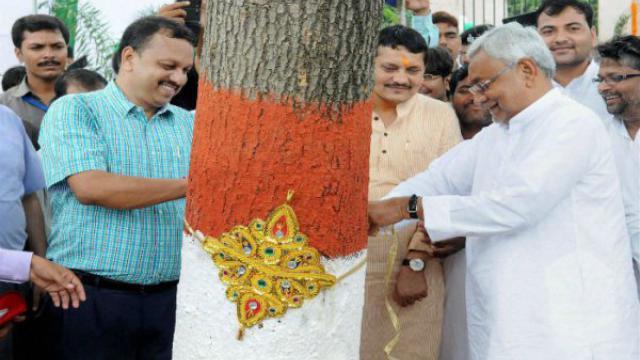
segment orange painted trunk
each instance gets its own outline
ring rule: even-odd
[[[367,221],[366,217],[371,108],[369,102],[360,102],[342,108],[339,121],[321,115],[326,112],[317,104],[308,104],[301,108],[272,99],[251,100],[232,92],[214,88],[203,79],[200,86],[190,172],[187,217],[192,226],[211,236],[217,236],[237,225],[246,225],[254,218],[266,218],[271,210],[285,201],[288,189],[296,192],[291,204],[296,212],[302,232],[308,235],[312,246],[328,257],[344,256],[364,249],[367,244]]]

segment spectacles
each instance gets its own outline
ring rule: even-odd
[[[426,73],[423,75],[423,79],[429,81],[434,80],[438,78],[440,78],[443,76],[439,75]]]
[[[608,85],[612,85],[617,84],[625,80],[636,77],[640,77],[640,73],[634,73],[630,74],[622,74],[612,75],[605,77],[599,77],[599,76],[591,80],[595,83],[598,84],[605,82],[604,83]]]
[[[477,83],[471,86],[468,90],[474,95],[478,96],[483,95],[489,88],[492,84],[508,71],[512,69],[517,64],[513,63],[504,68],[494,76],[491,78]]]

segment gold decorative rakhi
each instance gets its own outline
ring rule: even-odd
[[[338,278],[326,273],[320,261],[320,254],[316,249],[309,245],[307,236],[300,231],[295,212],[289,204],[293,197],[293,192],[289,190],[286,202],[273,210],[265,221],[258,219],[252,220],[248,226],[237,226],[216,238],[207,236],[201,239],[204,250],[211,255],[212,259],[219,269],[219,276],[222,282],[228,285],[226,297],[237,304],[237,317],[241,326],[238,338],[241,339],[244,329],[259,324],[268,317],[279,317],[286,313],[288,309],[301,307],[306,299],[314,298],[323,288],[331,287],[339,280],[353,273],[363,266],[365,261],[358,264],[352,269]],[[198,236],[185,221],[186,228],[194,236]]]

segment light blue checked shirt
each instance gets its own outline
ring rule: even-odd
[[[152,284],[179,279],[184,199],[173,201],[135,210],[119,210],[81,204],[73,194],[66,180],[71,175],[90,170],[101,170],[120,175],[152,178],[179,179],[187,176],[193,131],[193,114],[172,105],[163,106],[150,120],[146,118],[143,109],[130,102],[115,83],[111,82],[103,91],[66,96],[54,102],[44,118],[39,138],[52,215],[52,226],[47,257],[67,267],[124,282],[139,284]]]

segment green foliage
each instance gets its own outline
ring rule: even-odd
[[[382,28],[400,23],[400,16],[396,8],[390,5],[386,4],[385,3],[383,10],[383,20],[381,23]]]
[[[75,39],[77,27],[78,0],[55,0],[51,7],[51,12],[66,25],[69,31],[70,35],[70,40],[68,46],[73,49],[75,44]]]
[[[619,36],[624,35],[625,28],[630,19],[630,14],[626,13],[620,16],[616,22],[615,26],[614,27],[614,36]]]
[[[110,37],[109,32],[109,27],[99,9],[95,8],[90,2],[82,2],[79,8],[77,19],[78,25],[76,39],[76,58],[87,54],[90,67],[100,73],[108,79],[113,78],[113,72],[111,66],[111,58],[117,46],[117,41]]]

